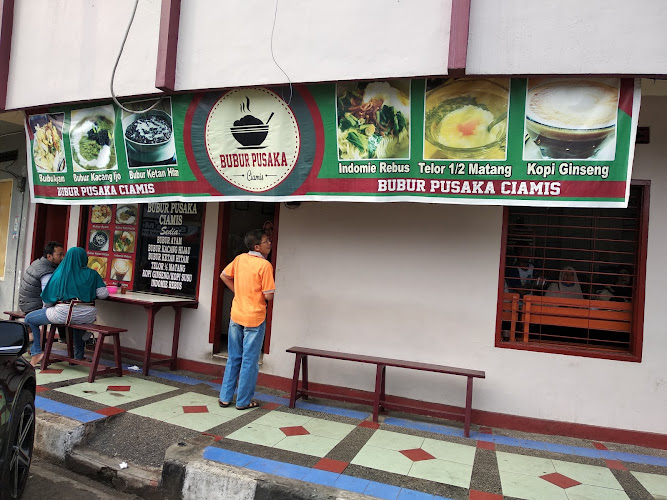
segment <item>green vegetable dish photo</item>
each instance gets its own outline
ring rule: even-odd
[[[378,82],[361,82],[337,85],[337,138],[339,159],[344,160],[371,159],[409,159],[410,80],[393,80]]]
[[[72,111],[72,124],[70,133],[71,149],[75,171],[106,170],[117,169],[116,151],[114,142],[115,114],[112,106],[102,106],[98,107]]]

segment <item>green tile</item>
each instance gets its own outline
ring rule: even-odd
[[[366,444],[354,458],[351,462],[353,464],[393,473],[407,475],[414,462],[403,455],[400,452],[372,446]]]
[[[89,368],[79,365],[71,366],[67,363],[61,362],[49,364],[48,370],[64,370],[59,374],[42,373],[41,370],[36,370],[37,385],[43,385],[75,379],[89,376]]]
[[[542,475],[557,472],[551,460],[543,458],[519,455],[502,452],[496,452],[499,470],[507,472],[528,475],[538,477]]]
[[[650,494],[657,498],[667,498],[667,476],[640,472],[631,472],[634,476]]]
[[[125,376],[127,377],[109,377],[101,378],[92,383],[87,382],[59,388],[54,390],[79,397],[102,404],[109,406],[117,406],[177,390],[175,387],[165,385],[138,378]],[[130,386],[130,391],[107,391],[108,386]]]
[[[602,467],[556,460],[551,460],[557,472],[569,477],[583,484],[618,490],[623,490],[623,488],[616,479],[610,469],[606,467]]]
[[[476,446],[469,446],[456,443],[435,440],[426,438],[421,448],[435,457],[444,460],[472,466],[474,462],[476,450]]]
[[[181,413],[181,414],[165,420],[167,423],[201,432],[204,432],[230,420],[231,418],[227,418],[221,415],[213,413],[188,413],[190,414]]]
[[[269,426],[257,424],[254,422],[230,434],[225,438],[272,447],[285,438],[285,434],[277,428]]]
[[[415,462],[408,474],[408,476],[461,487],[466,489],[470,487],[470,482],[473,468],[472,464],[468,465],[454,462],[450,462],[442,460],[435,459]]]
[[[272,411],[256,419],[255,422],[260,424],[278,428],[283,427],[302,426],[313,418],[307,416],[288,413],[280,411]]]
[[[565,490],[568,500],[629,500],[629,498],[623,490],[612,489],[593,486],[586,484],[582,484],[567,489]]]
[[[536,476],[532,476],[505,471],[501,469],[500,476],[503,496],[518,498],[526,500],[568,500],[565,490]]]
[[[369,445],[374,447],[397,451],[420,448],[425,439],[421,437],[380,430],[376,430],[367,443]]]
[[[273,446],[275,448],[318,457],[325,457],[339,442],[339,440],[315,435],[310,435],[288,436]]]
[[[346,437],[351,431],[355,429],[355,425],[353,425],[314,418],[302,425],[311,433],[311,434],[338,440],[339,441]]]

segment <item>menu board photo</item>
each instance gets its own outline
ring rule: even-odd
[[[88,267],[98,272],[106,284],[128,284],[128,290],[132,290],[133,272],[135,260],[138,216],[138,205],[134,204],[122,205],[113,205],[102,204],[92,206],[89,213],[86,235],[86,247],[88,255]]]
[[[137,249],[138,263],[134,280],[134,290],[139,291],[192,298],[196,299],[204,207],[203,203],[166,202],[141,204],[141,220],[139,230],[139,240]]]

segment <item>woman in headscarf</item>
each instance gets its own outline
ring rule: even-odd
[[[584,298],[575,269],[570,266],[566,266],[559,272],[559,280],[549,285],[545,294],[548,297],[554,297],[578,299],[582,299]]]
[[[46,324],[65,324],[72,306],[72,315],[70,321],[72,325],[78,324],[93,323],[96,319],[96,309],[94,303],[95,298],[104,299],[109,296],[108,290],[97,272],[87,267],[88,258],[84,248],[75,247],[68,250],[62,262],[55,271],[43,290],[41,295],[45,308],[28,313],[24,320],[30,327],[33,333],[33,344],[31,350],[31,363],[34,367],[42,361],[43,353],[40,339],[39,326]],[[83,339],[84,331],[73,328],[74,359],[83,359],[85,346]],[[71,300],[78,300],[84,303],[71,306]]]

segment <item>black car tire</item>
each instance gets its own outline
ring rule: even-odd
[[[33,450],[35,427],[35,413],[34,396],[29,390],[23,389],[19,395],[12,413],[7,450],[0,477],[0,491],[3,495],[8,494],[7,498],[14,500],[21,498],[29,473]]]

